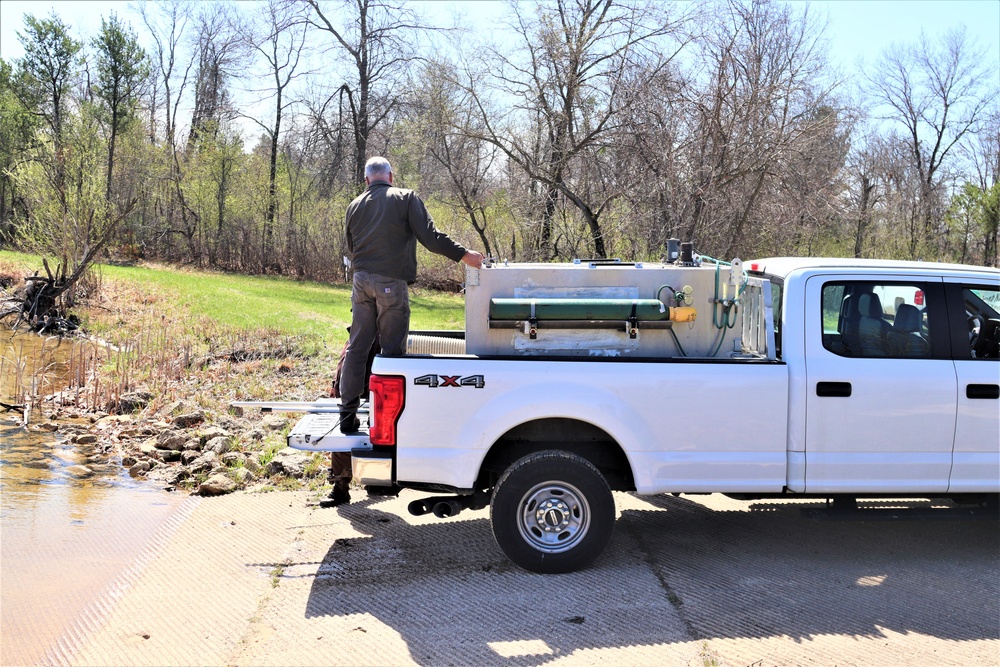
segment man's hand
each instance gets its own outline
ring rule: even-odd
[[[467,251],[461,261],[470,267],[478,269],[482,267],[482,264],[485,258],[482,254],[476,251]]]

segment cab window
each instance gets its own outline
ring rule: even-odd
[[[993,286],[982,286],[964,285],[963,290],[963,301],[966,320],[965,327],[958,327],[958,331],[967,330],[968,344],[955,346],[961,351],[956,354],[962,355],[967,348],[969,357],[962,356],[959,358],[984,359],[1000,359],[1000,288]]]
[[[928,316],[933,304],[927,304],[927,294],[923,284],[857,281],[827,282],[822,289],[823,346],[839,356],[865,358],[931,358],[931,340]]]

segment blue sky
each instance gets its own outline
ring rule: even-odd
[[[872,62],[883,49],[894,43],[915,43],[923,32],[931,39],[949,29],[964,26],[971,37],[987,48],[987,58],[993,64],[994,84],[1000,87],[1000,0],[815,0],[808,3],[812,12],[830,19],[826,35],[829,41],[831,61],[851,80],[860,57]],[[52,8],[71,28],[71,33],[78,39],[89,39],[99,32],[102,16],[107,17],[113,11],[134,26],[143,42],[144,27],[133,2],[125,0],[0,0],[0,55],[7,63],[23,54],[16,32],[23,30],[23,16],[27,13],[40,17],[48,15]],[[433,23],[451,24],[452,13],[456,10],[466,15],[461,25],[475,28],[477,21],[486,32],[496,25],[496,19],[505,9],[497,0],[411,0],[412,4]],[[247,121],[246,137],[254,135],[258,129]],[[804,6],[806,0],[789,0],[793,5]],[[251,104],[250,113],[257,113]]]
[[[811,2],[812,9],[830,13],[831,57],[849,70],[860,55],[871,60],[890,42],[915,42],[923,29],[930,37],[947,28],[965,25],[971,34],[990,47],[990,52],[1000,81],[1000,0],[831,0]],[[8,61],[22,54],[15,32],[22,29],[22,18],[25,12],[44,17],[52,7],[75,30],[78,38],[96,35],[102,15],[107,16],[112,10],[132,22],[138,31],[142,22],[130,9],[130,2],[116,0],[90,1],[0,0],[0,56]],[[462,7],[470,19],[492,11],[483,11],[485,2],[425,2],[414,3],[419,7],[435,14],[443,14],[452,6]]]

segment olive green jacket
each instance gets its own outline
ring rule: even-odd
[[[411,190],[394,187],[384,181],[375,181],[348,206],[346,214],[346,234],[348,257],[354,271],[364,271],[413,283],[417,277],[416,242],[418,241],[429,250],[460,262],[467,250],[445,234],[437,230],[421,199]]]

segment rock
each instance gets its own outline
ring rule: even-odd
[[[198,437],[203,445],[214,438],[221,437],[231,437],[231,433],[223,428],[216,426],[211,426],[198,432]]]
[[[243,463],[245,459],[245,455],[239,452],[227,452],[222,454],[221,459],[222,463],[228,467],[232,467],[237,466]]]
[[[191,462],[188,466],[192,474],[196,474],[210,471],[217,465],[218,457],[214,452],[204,452],[197,458]]]
[[[150,466],[148,462],[144,461],[140,462],[135,462],[130,466],[128,471],[131,477],[135,478],[146,473],[150,470]],[[124,465],[124,459],[123,462]]]
[[[257,475],[256,475],[245,468],[238,468],[231,471],[232,478],[239,484],[245,485],[253,482],[257,480]]]
[[[193,412],[197,410],[197,406],[188,401],[182,400],[177,400],[161,409],[159,412],[166,415],[175,415],[189,413]]]
[[[272,415],[267,415],[262,419],[262,423],[265,428],[272,431],[282,430],[288,423],[288,418],[282,415],[270,414]]]
[[[139,448],[140,453],[146,456],[154,456],[157,449],[157,442],[155,438],[152,438],[140,443]]]
[[[310,461],[309,456],[291,448],[286,447],[275,454],[274,457],[267,467],[267,471],[269,475],[273,475],[283,473],[291,477],[300,478],[304,475],[306,464]]]
[[[200,451],[194,450],[186,450],[181,453],[181,463],[186,466],[191,465],[195,461],[202,455]]]
[[[82,435],[77,435],[72,438],[72,441],[77,444],[93,444],[97,442],[97,437],[92,434],[80,434]]]
[[[100,429],[134,423],[135,419],[130,415],[124,414],[126,415],[111,415],[100,419],[95,423],[96,427]]]
[[[137,463],[136,459],[130,456],[123,456],[121,460],[121,466],[128,468]]]
[[[146,478],[151,481],[159,481],[170,487],[174,487],[182,481],[190,476],[190,472],[182,466],[175,466],[173,467],[156,469],[152,467]]]
[[[233,433],[246,430],[252,426],[251,422],[246,419],[235,419],[229,416],[223,415],[216,420],[216,425],[224,429],[229,433]]]
[[[220,436],[214,438],[206,443],[204,447],[204,451],[210,451],[220,455],[229,451],[231,439],[227,436]]]
[[[45,432],[54,432],[59,430],[59,425],[53,422],[45,422],[32,426],[32,430],[40,431]]]
[[[256,476],[258,476],[264,471],[259,461],[259,454],[255,454],[246,458],[244,462],[244,467],[249,471]]]
[[[73,465],[66,468],[66,472],[72,476],[78,478],[93,476],[93,470],[83,465]]]
[[[165,462],[176,462],[181,460],[181,452],[178,450],[172,450],[158,449],[155,453],[156,457]]]
[[[187,439],[186,435],[174,430],[168,430],[160,433],[156,439],[157,446],[161,449],[169,449],[179,451],[183,449]]]
[[[247,432],[246,437],[251,440],[256,441],[261,441],[265,436],[263,430],[259,428],[255,428]]]
[[[202,442],[201,438],[196,437],[194,438],[189,438],[185,443],[183,447],[184,450],[199,451],[202,449]]]
[[[244,411],[243,407],[230,405],[228,409],[229,414],[238,417],[244,417]]]
[[[237,483],[223,474],[214,474],[202,483],[197,490],[197,495],[208,496],[221,495],[229,493],[237,489]]]
[[[205,418],[205,414],[200,410],[196,410],[196,411],[184,413],[179,415],[174,418],[173,423],[180,428],[188,428],[194,426],[203,422]]]
[[[152,393],[147,391],[135,391],[128,392],[119,397],[118,401],[113,407],[112,412],[123,414],[131,413],[145,408],[154,397]]]

